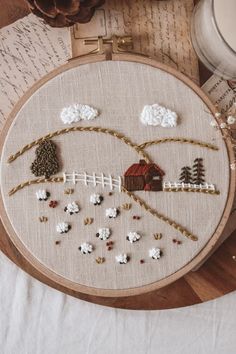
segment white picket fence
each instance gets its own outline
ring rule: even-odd
[[[163,190],[180,190],[193,189],[198,190],[215,192],[216,190],[215,185],[213,184],[206,183],[198,185],[196,184],[187,183],[175,182],[164,182],[163,185]]]
[[[92,173],[94,174],[90,175],[85,172],[80,173],[74,172],[70,173],[63,173],[63,182],[66,183],[70,182],[74,184],[78,182],[82,182],[85,186],[92,185],[95,187],[98,185],[102,185],[103,189],[107,186],[111,189],[109,190],[118,189],[121,193],[122,183],[122,179],[120,176],[116,177],[110,176],[112,175],[107,175],[107,176],[102,173],[100,174]]]

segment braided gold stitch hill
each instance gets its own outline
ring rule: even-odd
[[[152,145],[156,145],[157,144],[173,142],[186,143],[202,147],[210,149],[216,151],[220,150],[219,149],[218,147],[209,143],[202,142],[197,140],[184,138],[161,138],[163,139],[159,139],[143,143],[143,144],[138,145],[140,149],[144,149]]]
[[[197,241],[198,237],[189,232],[188,230],[173,220],[164,215],[160,213],[156,210],[152,208],[143,200],[139,197],[122,186],[121,191],[127,195],[134,201],[137,203],[148,212],[152,215],[156,217],[169,225],[174,228],[178,231],[183,235],[193,241]],[[14,194],[18,191],[26,187],[34,184],[45,183],[49,182],[60,183],[64,181],[64,178],[59,176],[55,176],[47,179],[45,178],[40,178],[28,181],[22,183],[10,190],[9,195],[10,196]]]
[[[8,162],[10,163],[17,159],[20,156],[33,147],[41,143],[45,140],[50,139],[54,137],[69,133],[78,131],[82,132],[86,131],[87,132],[94,132],[106,134],[110,135],[122,141],[127,145],[131,147],[136,150],[147,163],[150,163],[151,161],[147,154],[136,144],[134,143],[128,138],[124,135],[114,130],[107,128],[89,126],[87,127],[75,126],[77,127],[72,127],[59,130],[56,131],[52,133],[50,133],[26,145],[20,150],[16,153],[8,158]]]
[[[45,140],[58,136],[72,132],[80,131],[81,132],[95,132],[100,133],[107,134],[116,138],[122,141],[127,145],[131,147],[137,151],[147,163],[151,163],[151,160],[146,152],[142,150],[148,147],[155,144],[168,143],[166,142],[186,143],[206,148],[216,151],[218,150],[218,147],[214,145],[196,140],[192,139],[182,138],[164,138],[143,143],[139,145],[134,143],[127,137],[123,134],[111,129],[107,128],[89,126],[87,127],[75,126],[77,127],[72,127],[59,130],[48,134],[26,145],[20,150],[8,158],[8,162],[10,163],[17,159],[18,157],[22,155],[33,147],[41,143]]]

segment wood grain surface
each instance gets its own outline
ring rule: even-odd
[[[161,289],[143,295],[120,298],[101,298],[82,294],[68,289],[57,284],[42,274],[29,263],[19,252],[10,240],[1,223],[0,226],[0,248],[14,263],[32,276],[50,286],[80,299],[107,306],[131,309],[166,309],[187,306],[211,300],[228,293],[236,289],[236,259],[232,256],[236,256],[236,233],[235,231],[206,262],[200,269],[195,272],[191,272],[175,282]],[[23,16],[27,11],[23,1],[14,1],[10,3],[6,1],[0,1],[1,9],[4,2],[5,6],[0,16],[0,28]],[[12,3],[19,3],[19,10],[18,14],[12,10]]]

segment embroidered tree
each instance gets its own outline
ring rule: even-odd
[[[194,160],[193,169],[193,181],[191,181],[195,184],[203,184],[205,181],[205,170],[203,164],[203,159],[201,158],[197,158]]]
[[[59,170],[59,164],[56,152],[56,145],[50,140],[44,140],[36,149],[35,154],[36,152],[36,157],[32,164],[30,168],[33,174],[37,177],[41,176],[45,176],[45,178],[49,178],[51,175],[56,174]]]
[[[192,183],[192,177],[191,168],[189,166],[185,166],[181,169],[181,173],[179,179],[182,183]]]

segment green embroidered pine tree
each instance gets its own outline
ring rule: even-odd
[[[203,159],[201,158],[197,158],[194,160],[193,169],[193,178],[192,183],[199,185],[205,183],[205,170],[203,164]]]
[[[32,172],[36,177],[43,176],[46,178],[48,178],[52,175],[57,173],[59,170],[59,164],[56,152],[56,146],[53,141],[49,140],[45,140],[41,143],[40,143],[36,150],[36,157],[32,164],[30,168]]]
[[[185,166],[181,169],[181,173],[179,179],[182,183],[192,183],[192,177],[191,168],[189,166]]]

